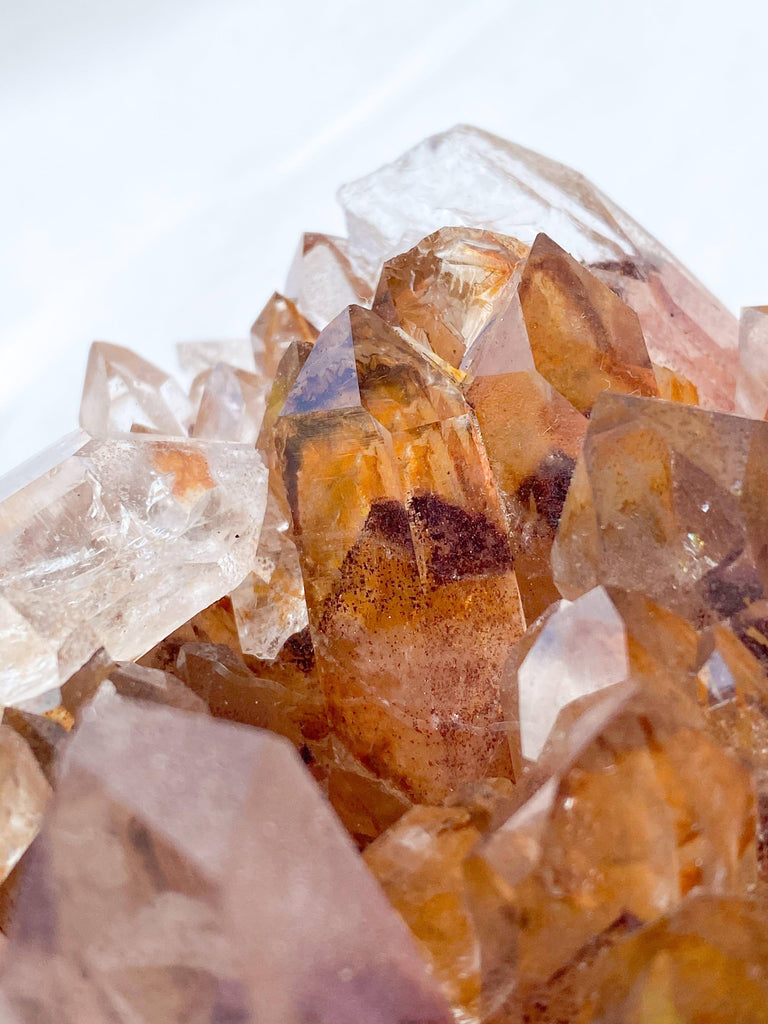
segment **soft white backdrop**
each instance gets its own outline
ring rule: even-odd
[[[302,229],[341,231],[343,224],[333,196],[338,185],[392,159],[420,138],[460,121],[477,124],[572,165],[587,174],[688,264],[730,307],[768,302],[768,151],[764,115],[768,93],[768,64],[764,54],[768,8],[751,0],[711,3],[706,0],[391,0],[387,3],[331,0],[0,0],[0,473],[75,426],[88,343],[95,337],[129,345],[170,369],[176,340],[244,336],[262,303],[283,280]]]

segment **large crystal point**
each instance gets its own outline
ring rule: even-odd
[[[101,646],[117,660],[131,660],[140,656],[180,624],[240,583],[251,566],[266,501],[266,472],[258,454],[251,447],[213,442],[142,439],[87,440],[50,470],[0,503],[0,514],[0,699],[12,704],[59,686]]]
[[[472,127],[460,126],[425,140],[395,162],[339,190],[346,213],[351,255],[358,264],[366,263],[374,275],[380,264],[448,223],[500,232],[530,243],[541,230],[557,240],[560,245],[599,276],[638,313],[652,362],[668,367],[694,383],[705,406],[732,411],[737,369],[737,325],[734,317],[656,241],[582,175],[536,153]]]
[[[289,745],[265,732],[233,726],[210,718],[128,701],[101,691],[68,748],[52,812],[31,855],[19,897],[13,946],[4,960],[0,988],[24,1024],[208,1024],[212,1021],[245,1024],[448,1024],[448,1010],[406,926],[390,906]]]
[[[174,379],[127,348],[96,341],[91,347],[80,411],[80,425],[94,437],[114,437],[130,433],[133,428],[171,436],[185,436],[193,416],[192,408],[188,399]]]
[[[320,335],[283,408],[277,432],[277,445],[301,562],[317,663],[333,723],[354,754],[373,770],[392,779],[410,795],[429,800],[439,798],[464,778],[510,772],[499,721],[498,678],[504,659],[524,627],[504,517],[475,420],[460,391],[461,374],[371,312],[352,306]]]
[[[556,582],[564,596],[573,597],[598,583],[644,593],[654,601],[682,615],[698,627],[723,619],[740,622],[745,631],[751,628],[744,620],[764,595],[768,562],[767,532],[762,508],[768,471],[768,424],[675,404],[604,393],[594,407],[581,458],[565,504],[553,555]]]

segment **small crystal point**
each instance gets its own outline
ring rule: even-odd
[[[252,344],[248,338],[224,341],[177,342],[176,349],[179,365],[186,379],[191,380],[223,363],[235,370],[241,370],[251,374],[262,369],[255,364]]]
[[[739,326],[739,346],[740,366],[736,397],[736,412],[759,420],[768,418],[768,326],[768,305],[742,308]]]
[[[603,588],[596,588],[574,601],[554,606],[538,627],[535,642],[525,642],[525,656],[516,664],[519,658],[516,652],[506,670],[502,685],[517,706],[512,712],[519,725],[522,754],[526,760],[536,761],[542,753],[560,710],[569,703],[628,679],[630,668],[625,629],[621,617]]]
[[[373,292],[370,284],[357,272],[349,256],[348,245],[345,239],[318,233],[306,233],[302,237],[286,283],[285,294],[294,301],[298,310],[316,329],[322,329],[350,304],[370,305]]]
[[[639,321],[635,313],[605,285],[587,271],[546,235],[538,234],[522,271],[518,292],[536,369],[582,413],[589,414],[597,395],[605,390],[652,396],[657,394],[657,387]]]
[[[196,438],[229,441],[248,444],[255,444],[260,432],[265,410],[269,386],[263,378],[220,362],[205,375],[198,410],[191,433]]]
[[[189,401],[177,383],[165,373],[127,348],[101,342],[94,342],[90,351],[80,412],[80,425],[92,436],[101,438],[116,437],[131,433],[134,428],[171,436],[186,436],[192,417],[192,410]]]
[[[4,723],[0,728],[0,882],[6,878],[37,834],[51,792],[51,788],[29,745],[16,730]]]
[[[293,302],[276,292],[271,297],[251,328],[251,341],[257,369],[269,380],[274,379],[281,359],[288,348],[293,342],[303,342],[311,345],[317,337],[318,331],[301,315]]]

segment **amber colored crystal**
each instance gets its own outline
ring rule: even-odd
[[[550,1024],[561,1021],[576,1024],[647,1024],[661,1022],[676,1024],[730,1024],[762,1021],[768,1017],[768,938],[763,905],[746,899],[715,897],[702,894],[691,896],[673,913],[640,930],[637,921],[608,937],[602,949],[588,950],[568,970],[537,992],[524,1008],[524,1020],[530,1024]]]
[[[582,413],[589,414],[598,394],[606,389],[633,394],[656,395],[658,390],[638,318],[631,308],[548,237],[540,233],[534,242],[521,274],[518,296],[535,365],[541,374]]]
[[[496,291],[494,308],[487,314],[486,322],[463,358],[462,366],[470,375],[465,385],[467,400],[475,410],[493,471],[506,508],[517,576],[526,617],[531,622],[558,598],[550,563],[551,548],[594,398],[604,389],[655,395],[659,391],[637,317],[608,287],[582,267],[550,239],[540,233],[529,253]],[[666,388],[688,398],[684,384],[667,371]]]
[[[463,861],[480,839],[481,833],[466,809],[459,807],[431,807],[417,806],[365,850],[364,856],[367,864],[382,886],[389,900],[429,952],[447,997],[452,1005],[461,1007],[461,1015],[455,1019],[468,1022],[480,1019],[480,974],[479,947],[465,892]]]
[[[683,267],[663,246],[581,174],[535,152],[471,126],[460,125],[425,140],[393,162],[342,188],[338,194],[346,213],[350,254],[373,275],[380,263],[448,223],[504,233],[530,244],[542,229],[625,301],[638,314],[652,361],[673,370],[695,386],[704,407],[733,412],[738,362],[737,346],[738,326],[734,316]]]
[[[756,1024],[768,1020],[768,417],[767,306],[743,309],[736,355],[736,321],[653,239],[579,174],[476,129],[457,127],[418,146],[397,162],[341,190],[350,238],[304,234],[283,296],[274,292],[244,340],[187,342],[177,347],[187,388],[128,349],[96,342],[89,355],[79,431],[0,483],[0,1024],[544,1024]]]
[[[276,292],[270,298],[251,328],[251,340],[257,369],[267,380],[271,381],[275,378],[281,359],[288,348],[293,342],[313,343],[317,336],[318,331],[301,315],[293,302]]]
[[[571,598],[598,583],[644,593],[653,601],[681,615],[697,627],[726,619],[745,631],[760,624],[737,623],[763,595],[766,566],[765,517],[760,514],[768,471],[768,428],[763,423],[704,411],[698,408],[605,393],[599,398],[591,418],[582,453],[564,509],[553,553],[554,577],[562,593]]]
[[[526,619],[531,623],[559,596],[551,575],[550,553],[565,498],[587,426],[587,419],[535,369],[518,301],[514,299],[493,316],[466,356],[464,365],[469,374],[464,384],[465,397],[475,412],[493,473],[507,516],[514,563]]]
[[[404,793],[385,779],[379,778],[354,756],[332,728],[316,669],[314,652],[308,628],[287,638],[274,659],[260,659],[242,651],[233,610],[229,602],[223,600],[192,619],[141,660],[145,664],[179,677],[204,703],[213,716],[270,730],[292,741],[308,769],[361,849],[400,817],[412,805]]]
[[[499,730],[498,675],[505,656],[524,628],[504,517],[474,418],[459,389],[461,374],[366,310],[353,306],[320,335],[283,408],[277,435],[279,456],[301,562],[318,669],[333,725],[350,750],[376,773],[388,777],[414,797],[437,800],[463,779],[510,772]]]
[[[528,254],[528,247],[515,239],[472,228],[444,228],[421,241],[412,249],[385,262],[382,269],[372,309],[388,323],[400,327],[413,338],[424,343],[449,363],[459,366],[466,350],[477,337],[494,309],[500,294],[520,262]]]
[[[484,966],[484,997],[488,1008],[513,1005],[564,967],[588,944],[595,941],[623,915],[648,923],[676,907],[687,893],[700,885],[715,893],[744,892],[756,877],[754,832],[755,810],[749,770],[719,747],[706,730],[670,704],[645,693],[625,689],[618,703],[611,687],[594,696],[583,708],[582,726],[572,717],[561,748],[550,753],[551,776],[503,826],[484,840],[470,858],[469,875],[478,915]]]
[[[480,948],[476,923],[472,916],[463,864],[485,831],[500,826],[514,804],[512,783],[504,779],[490,779],[460,786],[443,807],[415,806],[365,850],[365,861],[383,888],[389,900],[402,916],[430,956],[436,974],[453,1009],[455,1021],[467,1024],[480,1020]]]

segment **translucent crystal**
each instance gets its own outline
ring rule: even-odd
[[[425,140],[393,163],[341,189],[339,195],[346,212],[351,258],[375,275],[381,262],[415,244],[421,238],[448,224],[481,228],[505,234],[529,243],[542,231],[598,275],[638,313],[652,362],[671,368],[695,385],[704,406],[732,411],[737,371],[737,323],[732,315],[682,265],[630,217],[577,172],[522,147],[472,127],[460,126]]]
[[[219,363],[211,370],[205,373],[198,410],[191,433],[196,438],[223,440],[254,445],[259,435],[266,406],[269,384],[265,379],[242,370],[235,369],[225,363]]]
[[[67,736],[67,730],[57,721],[43,715],[38,715],[8,707],[3,710],[2,724],[11,728],[25,741],[48,782],[53,785],[55,758],[62,748]]]
[[[277,430],[277,447],[301,562],[317,665],[338,735],[368,767],[425,800],[438,798],[464,778],[510,772],[499,724],[498,677],[504,658],[524,626],[504,518],[473,415],[459,389],[461,374],[366,310],[353,306],[322,332],[284,405]]]
[[[551,607],[544,617],[531,629],[506,667],[502,684],[509,720],[518,722],[522,756],[528,761],[537,761],[542,752],[561,709],[572,702],[627,679],[631,673],[624,623],[604,589],[596,588],[573,602],[565,601]]]
[[[478,942],[466,895],[463,868],[463,861],[480,839],[481,833],[468,810],[460,807],[431,807],[417,806],[365,850],[365,861],[380,883],[391,903],[402,915],[414,934],[428,949],[450,1003],[460,1008],[459,1022],[477,1021],[480,1011],[480,970]]]
[[[187,379],[191,380],[223,363],[232,368],[253,374],[257,369],[252,344],[248,338],[225,341],[213,341],[181,342],[176,345],[177,356],[180,368]]]
[[[322,329],[348,305],[356,303],[369,305],[372,299],[372,287],[357,271],[349,257],[346,239],[316,233],[303,234],[287,280],[285,290],[287,296],[295,302],[299,312],[317,329]]]
[[[510,1016],[529,991],[547,982],[624,918],[644,924],[677,907],[685,895],[700,885],[714,893],[745,892],[755,879],[754,800],[749,772],[739,760],[722,750],[690,708],[623,685],[602,690],[587,702],[564,709],[563,740],[549,752],[550,776],[511,818],[483,841],[468,861],[470,885],[480,935],[487,1009],[508,1005]],[[502,964],[514,963],[514,971],[502,972]]]
[[[387,261],[382,269],[372,308],[387,322],[404,330],[412,337],[430,346],[439,356],[456,366],[461,363],[465,350],[476,338],[492,313],[499,296],[519,263],[528,254],[528,247],[511,238],[472,228],[444,228],[419,242],[417,246]]]
[[[264,522],[256,554],[254,571],[230,594],[242,652],[264,659],[273,659],[290,636],[303,630],[308,624],[307,611],[298,552],[290,534],[290,524],[281,510],[275,492],[269,491]]]
[[[170,1023],[217,1020],[318,1024],[401,1024],[405,1021],[445,1024],[450,1020],[445,1003],[404,923],[393,911],[288,744],[262,731],[237,727],[203,716],[127,701],[107,692],[100,693],[68,748],[54,807],[32,856],[18,900],[16,940],[4,961],[0,988],[21,1018],[44,1024],[102,1024],[109,1019]]]
[[[295,304],[278,293],[274,293],[252,326],[251,331],[251,342],[257,370],[271,381],[275,377],[280,361],[288,347],[294,342],[313,343],[318,332],[298,311]]]
[[[657,386],[639,322],[635,313],[598,279],[580,266],[571,256],[545,235],[539,234],[523,267],[517,293],[535,366],[544,377],[581,412],[588,415],[598,394],[605,390],[650,396],[657,394]]]
[[[7,703],[18,702],[59,686],[99,648],[104,647],[118,660],[136,659],[194,613],[238,584],[251,566],[266,501],[266,472],[258,454],[249,447],[214,442],[129,439],[88,441],[71,456],[0,504],[0,636],[5,654],[0,668],[0,696]]]
[[[0,882],[6,878],[37,834],[51,793],[51,789],[29,746],[17,731],[3,723],[0,727]]]
[[[768,307],[764,306],[742,308],[739,326],[739,349],[740,363],[736,399],[736,412],[758,419],[765,419],[768,415],[768,359],[766,355],[768,351]]]
[[[768,939],[763,906],[757,901],[700,894],[691,896],[676,911],[645,927],[627,918],[602,942],[584,950],[569,968],[533,994],[524,1007],[524,1020],[533,1024],[549,1024],[553,1021],[599,1021],[608,1024],[646,1024],[651,1021],[697,1024],[703,1019],[715,1024],[764,1020],[768,1014]],[[588,1019],[581,1016],[585,1006],[589,1007]]]
[[[192,417],[192,409],[188,399],[174,379],[129,349],[97,341],[91,346],[80,411],[80,426],[94,437],[105,438],[129,434],[134,429],[172,436],[186,436]]]
[[[511,301],[492,317],[474,345],[468,351],[463,365],[470,373],[464,387],[467,400],[475,412],[507,516],[515,568],[526,618],[530,623],[560,596],[552,579],[550,553],[565,498],[587,426],[587,419],[535,369],[519,302]]]
[[[743,615],[763,597],[767,549],[763,506],[768,468],[768,428],[763,423],[709,412],[693,407],[604,393],[595,405],[578,467],[564,507],[553,555],[556,582],[562,593],[571,598],[597,584],[639,591],[698,626]]]

